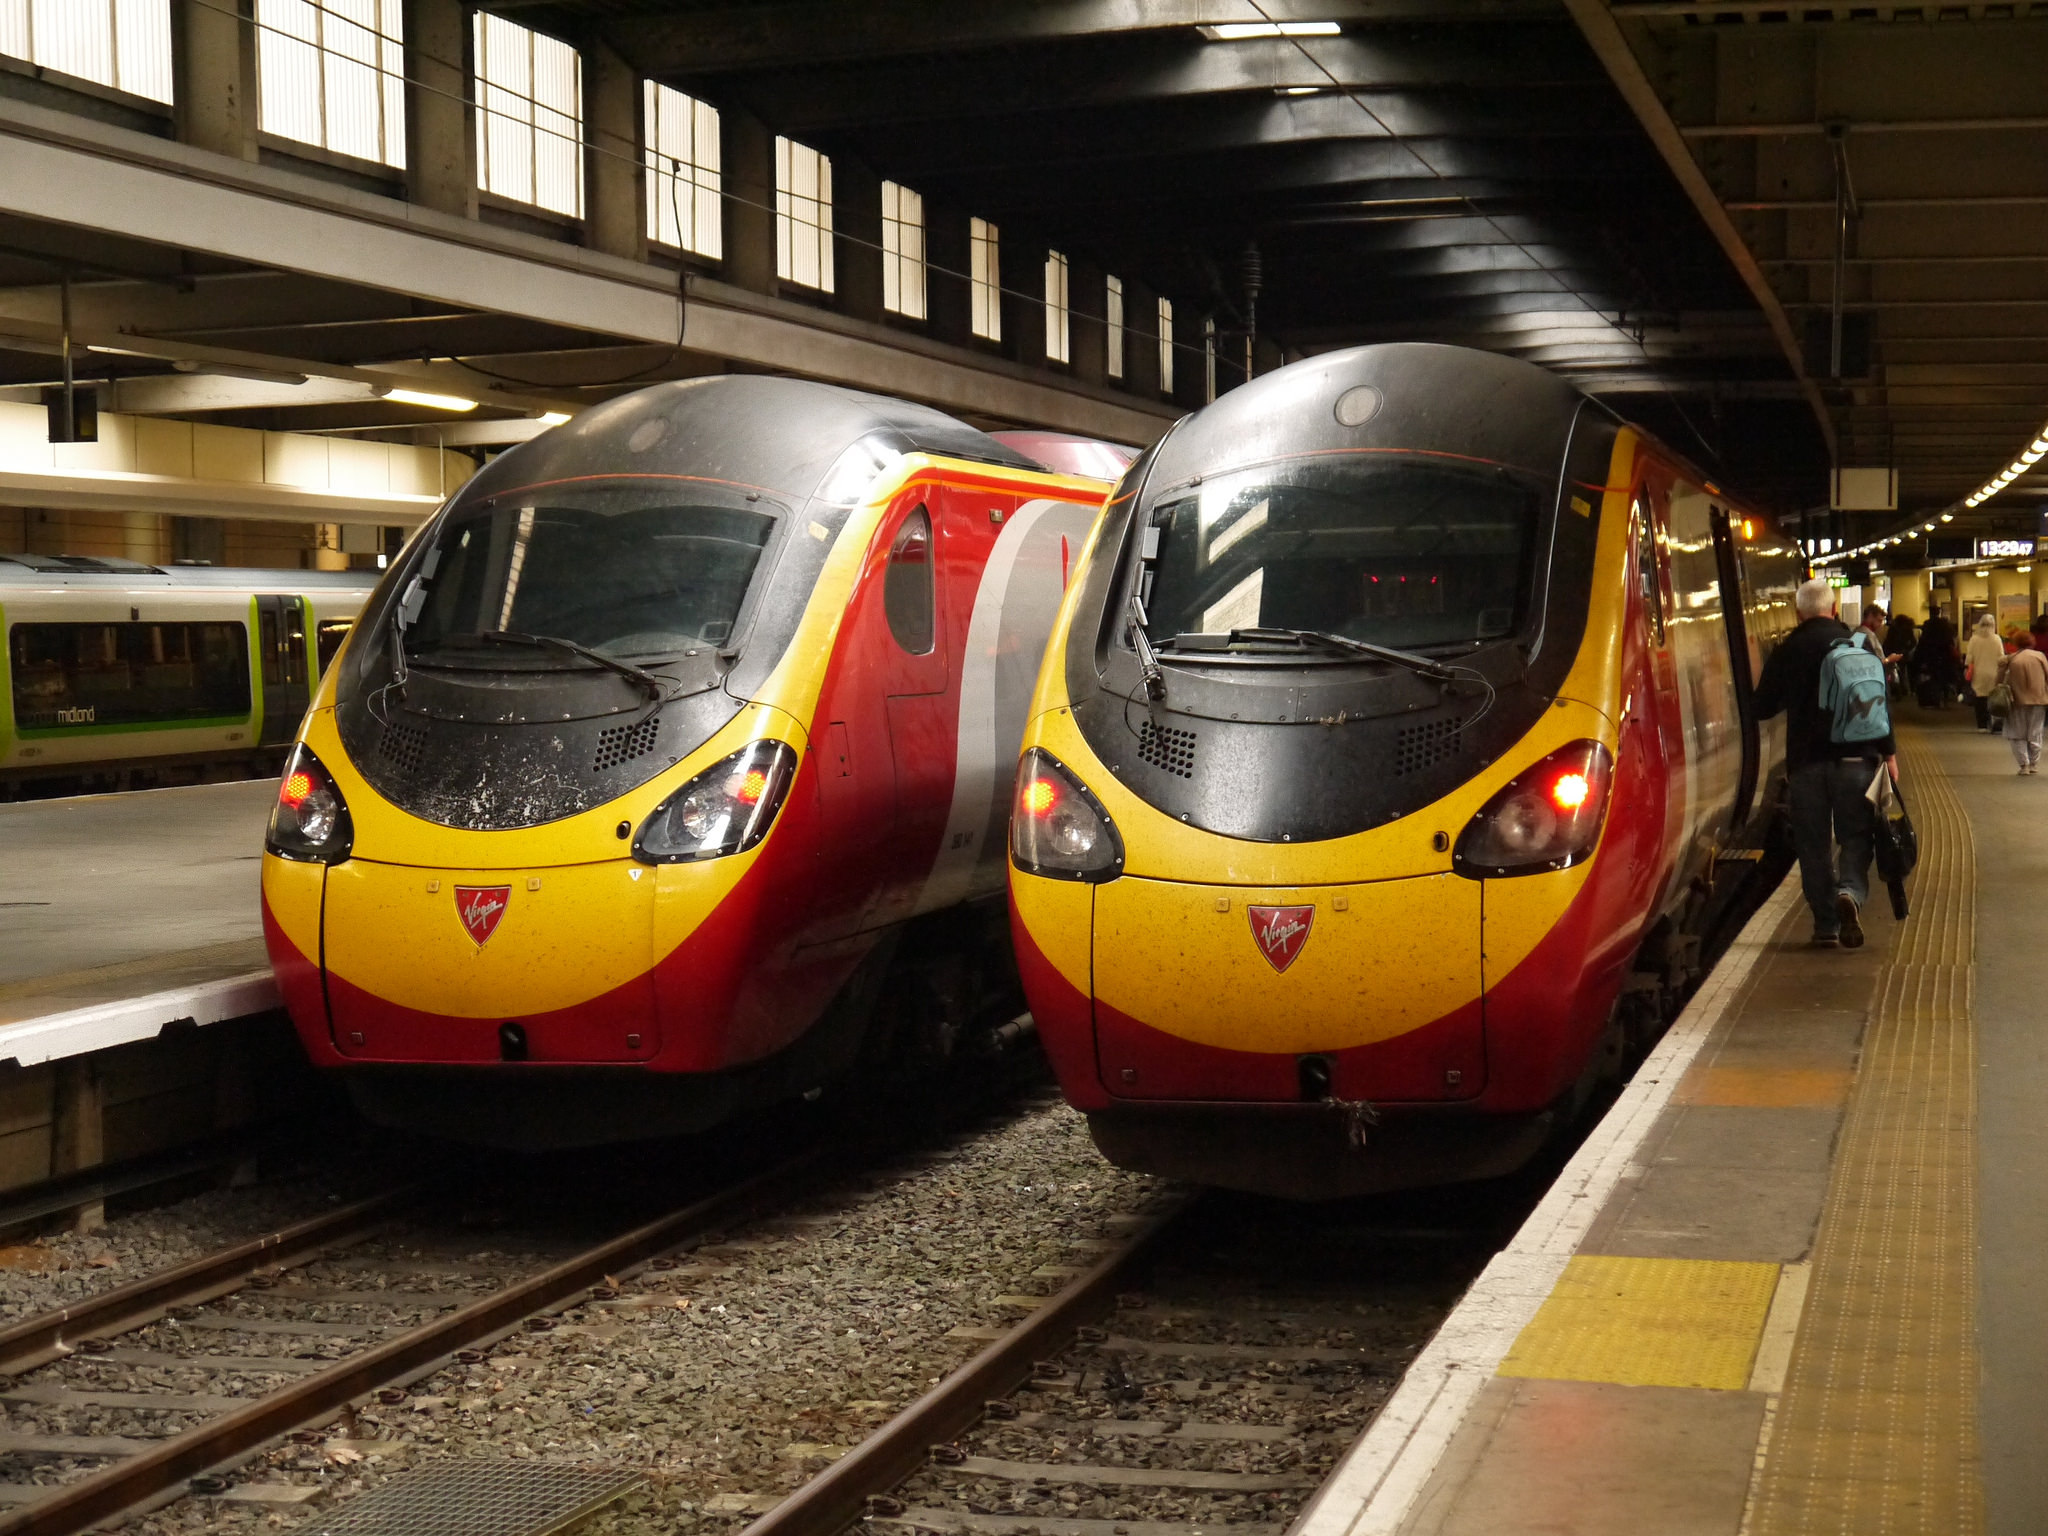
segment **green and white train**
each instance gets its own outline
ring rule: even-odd
[[[276,772],[298,728],[315,684],[359,614],[380,573],[153,566],[111,558],[0,553],[0,799]]]

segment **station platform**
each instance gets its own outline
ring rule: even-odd
[[[278,1007],[261,935],[259,891],[263,828],[277,786],[268,779],[0,805],[0,1063],[27,1067],[153,1037],[179,1020],[204,1025]]]
[[[2047,1531],[2048,1317],[2048,1034],[2040,1009],[2043,943],[2033,878],[2048,868],[2048,788],[2018,775],[2003,739],[1974,732],[1968,711],[1917,714],[1901,719],[1901,780],[1923,844],[1908,919],[1895,923],[1881,888],[1865,911],[1865,947],[1815,950],[1795,871],[1765,903],[1508,1248],[1495,1258],[1289,1533],[1293,1536],[1787,1536],[1791,1533]]]

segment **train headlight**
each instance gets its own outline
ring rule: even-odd
[[[647,863],[684,862],[723,856],[751,849],[765,837],[794,778],[797,764],[796,752],[783,742],[759,739],[701,773],[661,803],[642,825],[633,845],[633,857]]]
[[[333,864],[348,859],[352,847],[353,827],[344,799],[328,773],[310,749],[301,743],[293,749],[281,780],[278,798],[270,818],[264,844],[269,852],[288,859]]]
[[[1501,877],[1565,869],[1589,857],[1603,826],[1614,762],[1607,748],[1587,739],[1556,750],[1515,778],[1489,801],[1462,832],[1453,854],[1454,870],[1469,877]]]
[[[1115,827],[1098,801],[1062,764],[1039,748],[1031,748],[1020,761],[1011,826],[1011,852],[1018,869],[1046,877],[1098,882],[1116,878],[1123,871],[1124,851]]]

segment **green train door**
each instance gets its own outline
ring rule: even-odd
[[[259,595],[256,599],[259,629],[258,641],[264,701],[259,745],[282,745],[293,741],[310,701],[306,638],[306,612],[303,598],[286,595]]]

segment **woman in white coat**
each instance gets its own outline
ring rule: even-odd
[[[1993,617],[1987,612],[1979,618],[1965,649],[1965,661],[1975,709],[1978,731],[1991,730],[1989,697],[1999,680],[2006,654]]]

